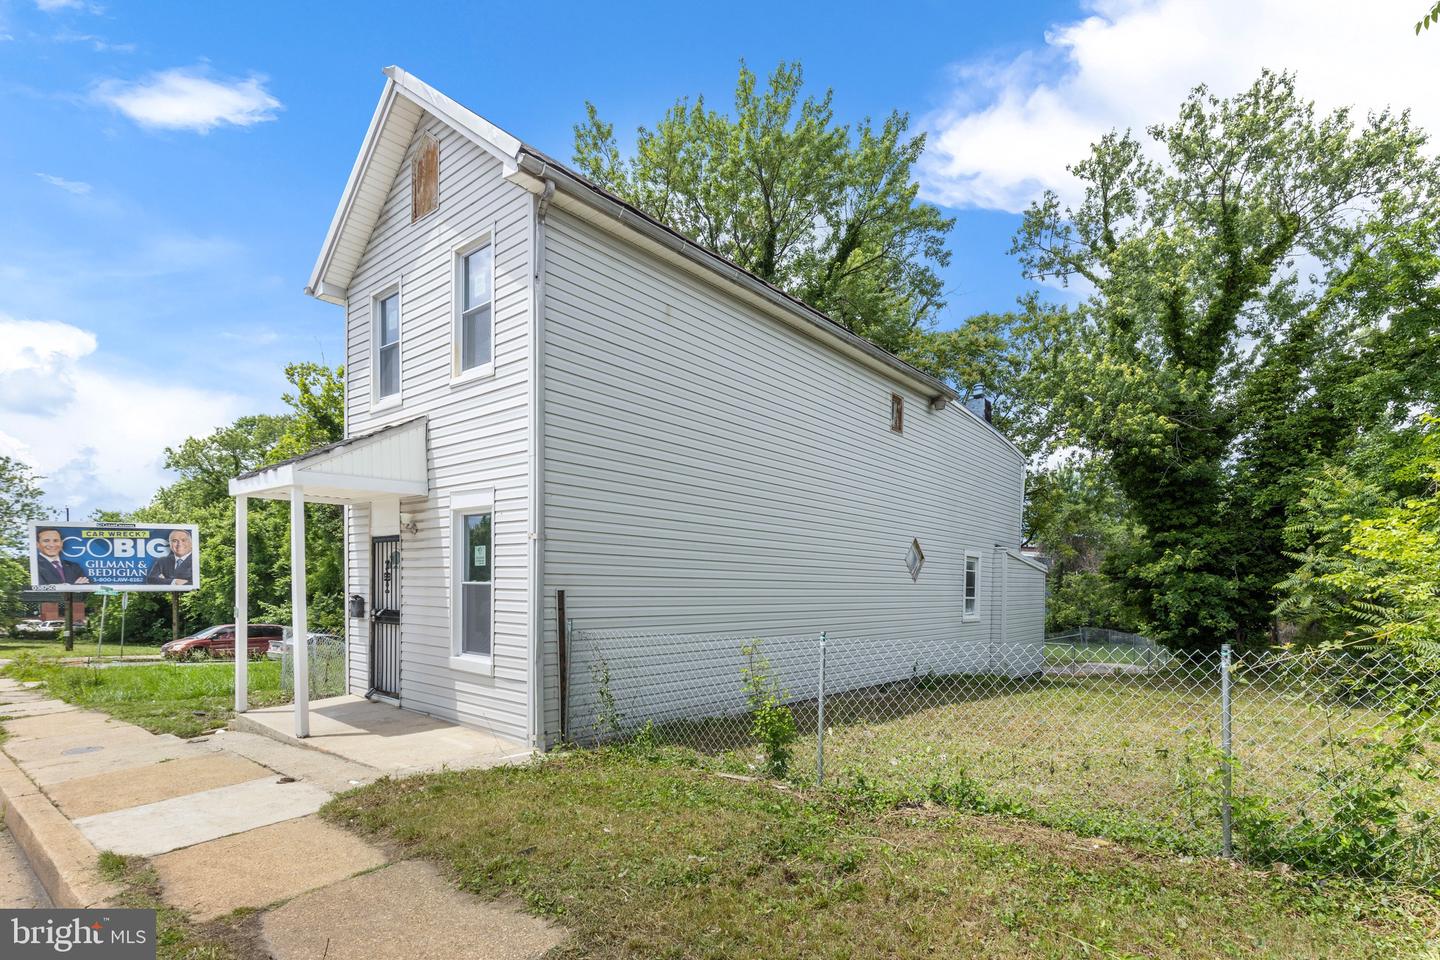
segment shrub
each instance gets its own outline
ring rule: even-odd
[[[772,776],[782,778],[788,773],[794,743],[798,738],[798,728],[792,711],[783,701],[784,695],[770,672],[770,662],[761,651],[760,641],[756,640],[742,646],[741,651],[747,661],[741,669],[742,681],[752,717],[751,734],[763,747],[766,772]]]

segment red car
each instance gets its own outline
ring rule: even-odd
[[[181,660],[209,657],[214,658],[233,658],[235,653],[235,624],[225,624],[210,627],[189,636],[168,642],[161,647],[162,654],[167,658]],[[272,641],[283,638],[286,628],[277,624],[248,624],[248,648],[250,658],[264,657]]]

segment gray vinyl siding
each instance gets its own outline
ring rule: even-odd
[[[1015,556],[1005,556],[1008,567],[1006,582],[1008,596],[1005,607],[1006,615],[1006,635],[1010,649],[1006,653],[1003,665],[1005,672],[1022,675],[1041,670],[1044,659],[1044,639],[1047,580],[1045,571]]]
[[[429,497],[400,501],[419,529],[402,535],[402,633],[401,704],[407,708],[479,726],[519,740],[528,737],[529,621],[527,616],[529,511],[528,492],[532,205],[529,193],[503,179],[500,163],[461,134],[428,115],[421,120],[416,137],[427,131],[440,142],[439,210],[414,223],[410,219],[410,165],[403,162],[349,289],[347,312],[347,430],[353,435],[424,414],[428,417]],[[488,489],[494,492],[495,637],[493,677],[451,668],[450,496]],[[495,375],[451,384],[453,249],[493,229],[495,233]],[[401,288],[401,403],[372,411],[371,348],[371,296],[398,282]],[[351,591],[368,595],[369,512],[365,507],[351,510]],[[356,621],[349,631],[352,693],[368,690],[367,625]]]
[[[965,552],[983,555],[982,597],[991,597],[996,545],[1019,546],[1024,462],[994,431],[957,406],[931,412],[926,398],[743,303],[730,293],[555,208],[547,222],[545,278],[544,559],[547,731],[559,727],[553,594],[566,590],[568,615],[580,630],[770,637],[829,632],[832,637],[909,645],[937,641],[982,650],[997,634],[992,603],[983,602],[978,620],[962,619]],[[656,658],[653,669],[720,682],[739,678],[699,677],[708,661]],[[927,557],[918,582],[912,582],[904,560],[912,538],[918,538]],[[905,397],[905,431],[899,436],[889,430],[891,392]]]
[[[349,505],[346,509],[346,544],[347,558],[346,597],[355,594],[369,598],[370,557],[369,538],[370,507],[367,502]],[[347,688],[352,693],[363,696],[369,689],[369,620],[349,618],[347,609],[346,627],[347,655]]]

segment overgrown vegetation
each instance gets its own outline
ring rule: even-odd
[[[164,663],[97,668],[62,665],[23,653],[4,669],[3,675],[19,680],[43,682],[49,695],[87,708],[99,710],[157,733],[169,733],[186,739],[223,727],[233,715],[233,663],[172,664]],[[249,672],[250,703],[263,706],[287,702],[290,694],[280,684],[280,664],[270,660],[251,661]]]
[[[692,766],[696,757],[679,751],[601,748],[524,766],[381,781],[334,799],[322,815],[443,863],[464,889],[486,896],[518,896],[533,911],[556,919],[574,933],[564,957],[979,957],[994,959],[1086,956],[1170,958],[1253,957],[1375,958],[1417,954],[1437,931],[1432,903],[1387,898],[1365,886],[1309,882],[1197,860],[1152,855],[998,817],[974,815],[927,803],[896,809],[859,793],[852,797],[722,779]]]
[[[741,670],[742,682],[751,717],[751,734],[762,749],[765,773],[775,777],[785,777],[789,772],[793,744],[798,738],[798,730],[793,712],[785,702],[786,697],[771,672],[770,662],[762,652],[760,641],[756,640],[743,645],[741,651],[746,660]]]

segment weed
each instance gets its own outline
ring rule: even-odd
[[[752,717],[751,734],[759,743],[764,751],[765,768],[769,775],[783,779],[788,772],[794,743],[798,738],[798,729],[793,712],[783,701],[784,695],[777,682],[770,674],[771,664],[761,650],[760,641],[756,640],[742,646],[741,651],[746,660],[741,669],[742,680]]]

